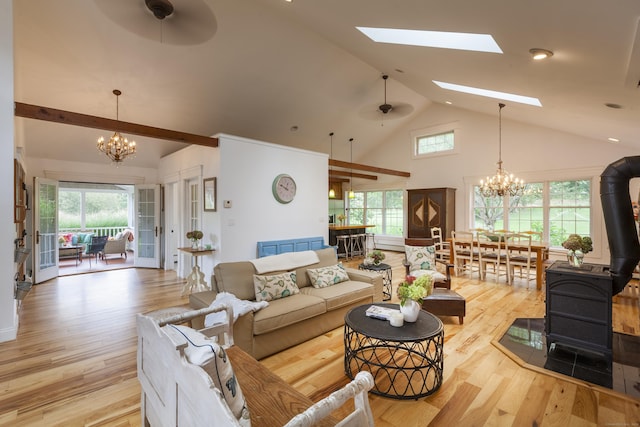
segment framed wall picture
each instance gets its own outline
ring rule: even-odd
[[[203,193],[204,207],[204,211],[215,212],[217,207],[216,198],[216,177],[208,178],[203,180]]]

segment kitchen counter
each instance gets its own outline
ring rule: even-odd
[[[329,225],[329,230],[354,230],[375,227],[375,225]]]

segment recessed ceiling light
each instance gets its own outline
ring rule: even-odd
[[[290,127],[290,130],[291,132],[295,132],[300,128],[296,125],[294,125]]]
[[[452,102],[450,101],[445,101],[445,104],[452,105]]]
[[[475,51],[494,53],[503,53],[491,35],[483,34],[447,32],[416,30],[382,28],[364,27],[355,27],[360,31],[375,42],[441,48]]]
[[[541,107],[543,106],[537,98],[530,97],[485,89],[477,88],[466,86],[443,82],[433,80],[434,83],[444,89],[477,95],[521,103]]]
[[[606,139],[609,139],[607,140],[613,143],[617,143],[621,141],[620,140],[616,138],[610,137]]]
[[[619,104],[613,103],[605,103],[605,106],[609,108],[616,109],[620,109],[623,107]]]
[[[532,56],[533,60],[542,60],[550,57],[553,56],[553,52],[549,50],[537,48],[533,48],[529,50],[529,51]]]

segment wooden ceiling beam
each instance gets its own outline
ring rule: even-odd
[[[332,166],[360,170],[368,172],[372,172],[382,174],[392,175],[404,177],[410,177],[410,173],[408,172],[382,168],[361,164],[347,162],[331,159],[329,159],[329,165]]]
[[[210,147],[218,147],[218,138],[198,135],[177,131],[170,130],[105,118],[77,113],[29,104],[15,102],[15,116],[84,127],[105,130],[110,130],[152,138],[167,140]]]
[[[364,174],[358,173],[353,173],[349,171],[345,171],[329,170],[329,175],[330,177],[335,176],[343,176],[356,178],[360,178],[372,180],[377,180],[378,178],[377,176],[373,175]]]
[[[342,183],[349,182],[349,179],[344,178],[340,178],[329,176],[329,180],[328,178],[329,183]]]

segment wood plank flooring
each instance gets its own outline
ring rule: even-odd
[[[179,296],[184,283],[171,272],[149,269],[126,269],[85,275],[62,277],[34,287],[21,306],[18,340],[0,344],[0,426],[141,426],[139,410],[140,389],[136,376],[136,346],[135,313],[186,304],[188,299]],[[640,401],[587,383],[544,374],[520,366],[490,343],[517,317],[542,317],[544,313],[544,293],[516,282],[512,288],[501,283],[455,278],[453,287],[467,298],[467,314],[464,325],[458,325],[457,318],[444,317],[445,331],[444,384],[435,395],[415,401],[399,401],[370,395],[377,426],[575,426],[640,425]],[[343,370],[342,328],[262,360],[263,364],[313,400],[318,400],[348,381]],[[640,335],[640,315],[637,298],[617,298],[614,308],[614,330]],[[400,254],[389,253],[386,261],[393,266],[394,286],[404,277]]]

